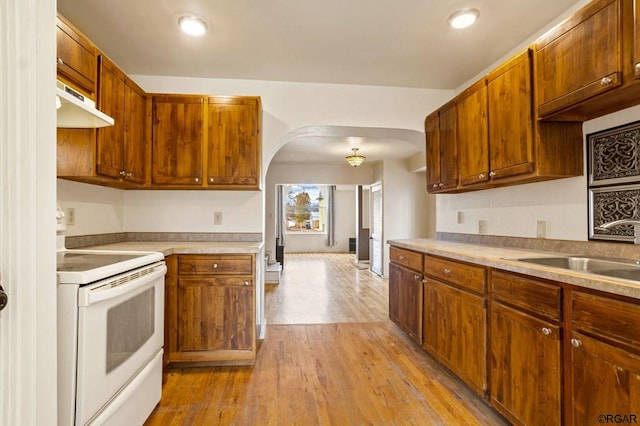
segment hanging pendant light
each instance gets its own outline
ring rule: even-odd
[[[366,157],[361,155],[357,154],[357,151],[360,149],[356,147],[352,148],[353,152],[353,154],[345,157],[350,166],[357,167],[360,165],[365,161]]]

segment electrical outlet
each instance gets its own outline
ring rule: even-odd
[[[464,213],[461,211],[457,211],[457,224],[462,224],[464,221]]]
[[[66,224],[71,226],[75,225],[76,219],[75,208],[69,207],[71,208],[67,208],[66,213]]]
[[[478,233],[481,234],[486,234],[487,230],[487,221],[485,220],[479,220],[478,223]]]
[[[222,225],[222,212],[214,212],[214,225]]]
[[[536,237],[539,238],[546,238],[546,221],[538,220],[536,223]]]

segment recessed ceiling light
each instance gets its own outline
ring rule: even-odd
[[[193,36],[200,36],[204,35],[207,29],[206,23],[201,19],[197,17],[193,16],[183,16],[178,19],[180,28],[187,34]]]
[[[469,9],[463,9],[458,11],[454,13],[448,18],[448,22],[450,26],[456,29],[461,29],[466,28],[474,24],[479,17],[479,13],[478,9],[473,8]]]

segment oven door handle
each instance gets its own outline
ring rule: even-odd
[[[114,298],[143,287],[159,278],[164,276],[167,270],[165,263],[154,267],[153,272],[147,274],[127,282],[119,283],[123,276],[115,277],[111,280],[106,280],[102,283],[91,288],[86,292],[81,292],[79,299],[79,306],[88,306],[92,304],[99,303]]]

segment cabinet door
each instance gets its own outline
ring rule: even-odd
[[[57,73],[92,99],[95,99],[97,70],[97,58],[95,46],[79,32],[58,15],[56,25],[57,59]]]
[[[100,55],[100,81],[98,97],[98,105],[99,109],[114,119],[114,125],[97,129],[97,165],[96,170],[98,174],[114,178],[123,178],[125,174],[124,162],[125,96],[125,74],[112,62],[106,56]]]
[[[204,111],[204,98],[197,96],[179,96],[167,95],[165,96],[153,96],[152,105],[152,183],[163,185],[202,185],[202,154]]]
[[[534,171],[534,154],[533,149],[534,143],[532,97],[531,63],[529,50],[492,72],[489,76],[488,88],[489,120],[489,133],[491,137],[490,150],[491,178],[495,179],[529,173]]]
[[[178,279],[178,313],[179,311],[177,347],[179,352],[200,351],[241,350],[252,350],[253,340],[252,334],[253,284],[250,278],[244,277],[210,277],[202,278],[190,277]]]
[[[437,281],[426,278],[424,288],[424,310],[423,345],[427,351],[449,368],[464,381],[477,393],[483,397],[486,387],[486,331],[487,323],[484,299]]]
[[[425,120],[426,150],[426,167],[427,189],[428,192],[436,192],[439,190],[440,176],[440,135],[439,116],[438,111],[427,116]]]
[[[457,161],[458,157],[457,142],[457,113],[455,103],[451,102],[440,109],[439,116],[440,138],[440,182],[439,186],[441,190],[456,188],[458,183],[458,166]]]
[[[570,371],[572,393],[571,424],[578,425],[605,423],[634,423],[633,419],[629,422],[629,416],[634,415],[637,422],[640,399],[640,356],[578,333],[574,332],[571,335],[571,358]],[[619,416],[620,420],[616,422],[613,416]],[[624,415],[628,421],[622,421]]]
[[[124,155],[125,179],[129,181],[141,184],[145,182],[148,161],[147,148],[147,108],[146,93],[131,81],[127,79],[125,83],[125,121],[124,144]]]
[[[260,148],[259,101],[255,98],[231,97],[209,97],[208,102],[207,174],[207,182],[209,186],[226,185],[249,187],[258,189],[260,177]]]
[[[489,138],[487,118],[487,91],[486,80],[483,79],[469,88],[458,97],[457,108],[457,115],[458,129],[457,138],[459,149],[459,182],[461,186],[472,185],[489,180]]]
[[[562,381],[561,358],[561,339],[559,327],[499,304],[492,304],[491,309],[491,354],[490,358],[491,378],[490,390],[491,396],[491,403],[516,424],[536,425],[561,424],[561,385]]]
[[[596,0],[586,6],[557,28],[539,39],[536,43],[536,79],[538,115],[543,117],[622,84],[622,31],[621,18],[622,0]]]
[[[422,343],[422,312],[423,292],[422,275],[418,273],[392,263],[389,266],[389,314],[390,318],[412,337],[417,342]]]

